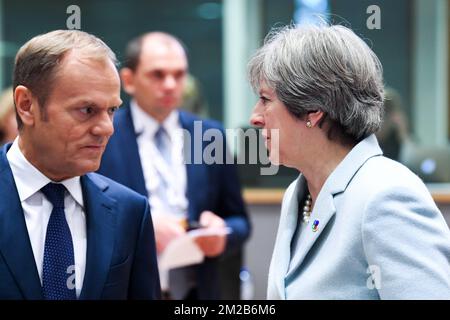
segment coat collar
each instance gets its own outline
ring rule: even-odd
[[[324,185],[320,193],[327,193],[334,196],[339,193],[344,192],[350,182],[360,168],[364,165],[366,161],[373,157],[382,155],[383,153],[379,146],[376,136],[372,134],[357,144],[347,155],[329,176]]]
[[[274,280],[278,296],[285,299],[285,292],[286,280],[295,273],[301,265],[305,258],[336,213],[334,197],[339,194],[344,192],[352,179],[363,165],[371,158],[382,154],[375,135],[371,135],[363,140],[354,147],[328,177],[321,190],[316,201],[308,226],[304,229],[307,234],[304,240],[303,251],[299,253],[298,258],[294,261],[295,265],[291,269],[290,273],[287,273],[291,259],[291,242],[298,223],[298,197],[303,195],[306,191],[306,181],[303,175],[299,176],[294,185],[287,190],[283,203],[276,245],[269,276]],[[313,223],[318,220],[318,226],[317,231],[313,231]]]

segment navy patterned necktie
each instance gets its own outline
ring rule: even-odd
[[[65,216],[64,207],[64,199],[65,187],[61,184],[50,183],[41,189],[47,199],[52,203],[53,207],[47,227],[44,250],[43,269],[42,281],[43,285],[43,292],[45,300],[67,300],[76,299],[76,294],[74,280],[74,275],[75,269],[73,244],[70,230]]]

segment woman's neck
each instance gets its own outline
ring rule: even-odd
[[[323,186],[330,175],[351,150],[353,146],[345,146],[331,141],[327,141],[325,146],[316,151],[312,156],[306,159],[305,163],[306,164],[297,169],[302,172],[306,179],[311,196],[314,204]]]

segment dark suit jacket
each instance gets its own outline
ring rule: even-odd
[[[204,210],[210,210],[223,218],[232,231],[227,240],[226,254],[239,249],[250,233],[250,226],[241,194],[241,190],[235,164],[186,164],[187,178],[188,217],[190,221],[197,221]],[[102,163],[99,172],[131,188],[144,196],[148,196],[139,155],[136,135],[131,116],[130,107],[126,106],[116,113],[114,121],[115,133],[111,138],[102,159]],[[199,299],[214,299],[219,298],[219,284],[217,270],[217,259],[206,259],[205,263],[197,267]],[[181,127],[189,131],[193,140],[194,134],[194,121],[202,121],[202,133],[211,128],[220,130],[224,136],[223,128],[219,123],[211,120],[203,120],[187,112],[179,111]],[[193,163],[195,145],[191,139],[191,154]],[[211,142],[202,142],[202,152],[207,145]]]
[[[147,199],[111,180],[95,173],[80,177],[85,205],[87,234],[87,250],[85,276],[80,299],[160,299],[160,285],[156,259],[156,250],[152,223]],[[11,169],[5,155],[11,144],[3,146],[0,155],[0,299],[44,299],[23,212]]]

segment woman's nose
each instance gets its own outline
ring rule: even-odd
[[[264,127],[264,118],[258,107],[258,104],[256,104],[250,118],[250,124],[253,126],[260,127]]]

